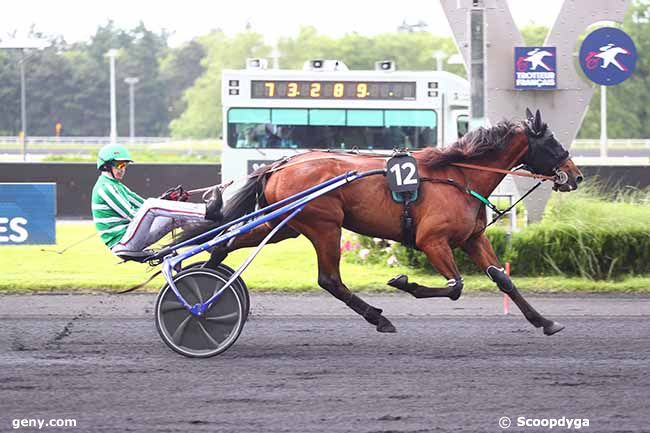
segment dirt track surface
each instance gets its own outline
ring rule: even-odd
[[[491,432],[507,431],[546,432],[568,431],[567,427],[517,427],[518,418],[590,419],[586,432],[650,432],[650,296],[529,297],[532,304],[544,314],[562,322],[568,328],[551,338],[529,325],[511,304],[511,315],[502,316],[502,297],[468,296],[455,303],[447,300],[417,300],[404,296],[362,296],[372,304],[383,309],[398,329],[398,334],[380,334],[338,302],[326,296],[282,296],[253,294],[251,317],[237,343],[224,355],[204,360],[187,359],[173,353],[158,339],[153,320],[154,295],[104,296],[0,296],[0,431],[12,431],[12,419],[77,419],[77,428],[44,428],[40,431],[127,432],[442,432],[454,431]],[[497,423],[502,416],[510,417],[513,426],[503,431]]]

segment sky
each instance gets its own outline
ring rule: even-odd
[[[316,2],[305,0],[237,0],[233,1],[167,0],[4,0],[0,17],[0,39],[5,39],[16,30],[16,36],[25,36],[31,27],[50,35],[63,35],[67,42],[86,41],[94,34],[97,27],[113,20],[118,28],[129,29],[134,27],[141,21],[151,30],[157,32],[163,29],[173,32],[169,44],[176,46],[218,28],[231,35],[243,30],[248,21],[254,30],[264,35],[267,43],[273,43],[278,37],[295,36],[302,25],[313,25],[321,33],[335,37],[354,32],[366,35],[395,31],[404,19],[409,25],[423,20],[428,26],[427,30],[435,34],[446,36],[452,35],[443,11],[438,0],[329,0]],[[520,27],[530,23],[536,23],[551,27],[564,0],[508,0],[516,24]]]

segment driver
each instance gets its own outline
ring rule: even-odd
[[[92,210],[93,220],[102,240],[114,254],[120,257],[138,257],[149,255],[142,250],[158,241],[175,228],[182,228],[194,223],[209,220],[219,223],[222,219],[222,198],[219,188],[215,187],[207,204],[189,203],[185,202],[189,196],[181,187],[171,188],[160,197],[144,199],[122,183],[128,164],[133,162],[127,149],[121,145],[109,144],[100,149],[97,160],[97,169],[101,172],[92,191]]]

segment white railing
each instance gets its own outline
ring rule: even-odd
[[[607,145],[608,149],[650,149],[650,139],[607,139]],[[571,149],[600,149],[600,139],[578,139],[573,142]]]
[[[100,146],[111,142],[110,137],[57,137],[35,136],[28,136],[26,141],[27,145],[33,144],[62,145],[69,145],[71,144],[85,146]],[[159,144],[165,144],[182,141],[184,142],[189,140],[180,140],[169,137],[136,137],[132,140],[128,137],[117,137],[116,142],[122,144],[146,145]],[[18,137],[12,136],[0,136],[0,145],[6,144],[17,145],[21,145],[22,141]]]
[[[99,146],[110,143],[110,137],[68,137],[27,136],[27,145],[33,144],[42,145],[50,145],[54,146],[61,145]],[[127,137],[119,137],[115,140],[120,144],[129,145],[183,145],[202,144],[219,142],[222,140],[216,139],[183,139],[168,137],[134,137],[134,139]],[[650,139],[609,139],[607,143],[609,149],[650,149]],[[573,142],[571,147],[577,149],[600,149],[600,139],[578,139]],[[0,148],[4,145],[20,146],[22,143],[18,137],[14,136],[0,136]]]

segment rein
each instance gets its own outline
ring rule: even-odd
[[[336,159],[338,155],[316,157],[311,159],[286,163],[292,158],[303,154],[298,154],[288,157],[286,157],[276,162],[272,168],[264,173],[267,174],[282,170],[286,168],[308,162],[320,160],[332,159]],[[204,194],[215,187],[219,187],[222,191],[234,183],[243,180],[248,180],[258,175],[250,174],[228,181],[228,182],[198,189],[186,191],[187,194],[192,195],[202,193]],[[352,154],[366,157],[377,158],[389,158],[385,155],[369,154]],[[316,151],[322,151],[321,149]]]
[[[526,172],[519,172],[508,170],[495,168],[463,163],[450,163],[449,165],[465,168],[492,172],[509,175],[524,177],[528,177],[536,179],[547,180],[553,180],[555,177]]]

